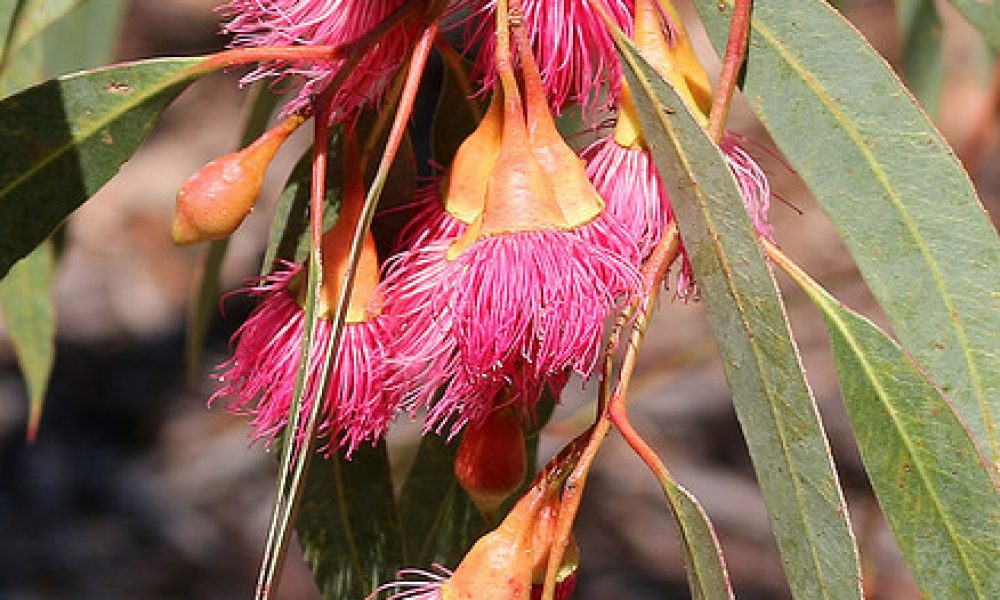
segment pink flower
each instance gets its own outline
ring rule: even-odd
[[[280,270],[261,279],[249,292],[251,296],[261,298],[261,303],[233,337],[235,347],[234,356],[220,366],[219,387],[209,401],[229,398],[227,406],[233,412],[250,415],[255,439],[271,440],[277,436],[288,423],[303,335],[306,325],[305,314],[293,291],[303,266],[286,263]],[[329,453],[342,446],[348,455],[364,442],[377,442],[385,432],[396,411],[396,403],[387,390],[389,370],[387,352],[391,336],[388,318],[379,314],[360,321],[345,323],[336,353],[326,393],[321,400],[319,434],[325,441],[321,449]],[[304,417],[316,400],[318,382],[324,356],[333,335],[329,319],[320,318],[313,344],[313,357],[308,370],[308,386],[301,409]],[[304,418],[298,434],[303,434]]]
[[[467,224],[454,217],[445,210],[441,193],[441,182],[436,178],[417,188],[413,202],[407,206],[413,214],[400,231],[395,245],[400,251],[411,250],[441,240],[453,240],[465,231]]]
[[[619,145],[611,135],[594,143],[582,153],[587,162],[587,174],[606,203],[606,210],[638,246],[640,259],[645,259],[659,241],[666,227],[675,217],[668,195],[648,149],[642,145],[630,148]],[[744,202],[758,235],[770,239],[771,231],[767,218],[769,208],[770,188],[765,174],[758,164],[738,143],[734,134],[727,132],[720,146],[741,190]],[[693,272],[687,252],[681,247],[681,263],[676,282],[676,292],[679,297],[688,297],[693,290]]]
[[[603,106],[612,106],[620,94],[621,69],[611,36],[592,3],[599,1],[621,28],[630,36],[632,29],[634,0],[522,0],[524,25],[527,29],[550,104],[558,110],[569,102],[580,102],[588,113]],[[474,12],[467,20],[468,48],[478,48],[476,64],[487,88],[492,88],[496,81],[495,44],[496,35],[494,29],[496,0],[465,0]]]
[[[306,45],[341,45],[353,41],[371,30],[402,5],[405,0],[231,0],[221,10],[230,21],[223,28],[225,32],[234,34],[233,47],[247,47]],[[358,64],[338,87],[332,98],[331,119],[337,121],[347,120],[364,104],[377,98],[384,89],[390,77],[407,57],[413,26],[404,23],[386,34],[378,44],[367,50]],[[247,84],[263,79],[273,79],[298,88],[297,96],[286,105],[285,113],[294,112],[308,105],[313,97],[323,91],[344,65],[344,60],[325,61],[277,61],[261,65],[242,79],[242,83]]]
[[[493,167],[484,176],[482,210],[459,238],[430,243],[399,255],[388,263],[384,283],[385,310],[401,323],[395,354],[402,363],[400,373],[410,409],[428,406],[427,428],[439,429],[451,421],[453,434],[469,423],[479,423],[495,408],[494,400],[501,391],[508,391],[511,405],[530,415],[550,379],[562,387],[567,372],[574,371],[585,377],[593,371],[600,346],[604,320],[619,301],[634,297],[642,287],[638,270],[627,258],[576,235],[581,223],[567,221],[567,207],[557,200],[554,181],[542,169],[530,144],[519,97],[507,94],[515,87],[505,86],[503,139]]]

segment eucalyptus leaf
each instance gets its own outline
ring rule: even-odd
[[[436,110],[434,114],[432,137],[433,157],[436,162],[442,165],[448,165],[461,143],[475,129],[483,113],[477,98],[467,96],[451,68],[444,69],[442,86]],[[472,113],[474,106],[478,114]]]
[[[124,0],[85,0],[77,2],[73,10],[47,27],[42,34],[44,48],[47,76],[51,77],[61,75],[82,69],[93,68],[106,64],[113,59],[121,38],[122,27],[128,2]]]
[[[842,305],[783,256],[777,259],[822,312],[829,330],[840,383],[862,457],[882,509],[894,533],[902,553],[922,593],[928,598],[1000,598],[1000,494],[988,465],[951,403],[926,377],[910,357],[872,322]]]
[[[853,27],[821,0],[775,0],[755,4],[743,92],[797,174],[802,177],[837,228],[904,347],[924,366],[954,404],[995,466],[1000,464],[1000,279],[1000,243],[968,177],[946,143],[882,59]],[[732,1],[698,0],[696,4],[716,48],[724,47]],[[986,10],[995,10],[995,3],[981,3]]]
[[[415,462],[404,484],[399,503],[399,513],[403,530],[403,540],[407,565],[428,568],[435,563],[454,568],[464,554],[482,532],[484,523],[477,509],[459,484],[454,474],[454,462],[458,443],[450,443],[436,434],[426,433],[421,441]]]
[[[204,58],[168,58],[142,61],[75,74],[51,80],[4,99],[0,104],[0,276],[4,276],[15,262],[29,253],[73,211],[115,175],[148,133],[165,107],[189,84],[204,73],[196,68]]]
[[[87,0],[21,0],[15,14],[12,29],[8,38],[6,49],[8,55],[14,55],[25,45],[42,34],[45,29],[81,5],[87,2]]]
[[[16,10],[20,0],[0,0],[0,65],[5,60],[6,50],[9,44],[9,35]]]
[[[706,512],[693,494],[670,477],[660,477],[660,483],[669,502],[681,537],[683,550],[687,557],[689,586],[694,600],[718,600],[734,597],[715,530]]]
[[[0,283],[0,308],[22,372],[24,376],[29,397],[27,436],[32,441],[36,435],[55,355],[55,311],[52,293],[52,283],[55,266],[53,244],[47,240],[22,261],[18,263]]]
[[[944,77],[943,69],[942,50],[943,27],[934,0],[896,0],[896,10],[903,40],[903,71],[909,88],[918,98],[929,115],[934,116],[938,114]]]
[[[951,4],[957,8],[973,26],[979,31],[995,53],[1000,53],[1000,3],[996,0],[950,0]]]
[[[861,597],[859,564],[845,504],[814,399],[805,380],[776,285],[766,265],[734,179],[721,154],[674,91],[620,33],[615,37],[645,137],[678,217],[681,233],[707,306],[709,321],[733,395],[733,400],[767,507],[793,595],[797,598],[857,599]]]
[[[396,573],[403,565],[400,533],[385,444],[374,447],[360,447],[349,460],[339,453],[329,458],[315,457],[310,464],[296,527],[306,560],[325,599],[365,598],[380,584],[394,579]]]
[[[310,191],[312,167],[312,150],[305,152],[296,164],[286,181],[285,186],[279,198],[269,231],[267,244],[261,267],[261,275],[266,275],[273,270],[277,261],[304,262],[309,254]],[[335,223],[339,210],[343,164],[340,152],[339,135],[335,132],[330,135],[326,169],[328,174],[325,193],[324,230],[329,229]]]

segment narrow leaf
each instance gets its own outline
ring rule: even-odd
[[[426,568],[436,562],[454,569],[462,556],[480,534],[484,524],[478,511],[459,484],[454,474],[454,461],[458,443],[448,444],[442,437],[428,433],[421,440],[414,466],[405,482],[399,502],[399,512],[403,530],[403,540],[407,565]]]
[[[379,584],[392,580],[403,565],[400,535],[385,443],[375,448],[363,447],[355,451],[349,461],[339,453],[329,458],[315,457],[311,462],[296,527],[306,560],[311,569],[324,599],[335,600],[346,598],[366,598]]]
[[[899,340],[949,396],[994,464],[1000,464],[1000,285],[1000,244],[968,177],[945,142],[883,60],[847,22],[820,0],[777,0],[755,4],[744,93],[789,162],[802,177],[839,230],[869,286],[890,319]],[[698,0],[697,5],[716,48],[723,48],[732,1]]]
[[[119,42],[127,4],[126,0],[85,0],[77,2],[76,8],[47,27],[43,34],[46,68],[48,77],[61,75],[78,70],[97,67],[106,64],[113,59]]]
[[[878,499],[913,575],[926,598],[1000,598],[1000,494],[987,463],[948,399],[930,382],[908,355],[873,323],[842,305],[786,258],[775,258],[823,312],[830,334],[841,387],[861,453]]]
[[[979,30],[995,53],[1000,53],[1000,3],[995,0],[950,0],[952,4],[962,13],[972,26]]]
[[[22,0],[17,11],[11,32],[8,38],[7,53],[11,55],[16,54],[18,50],[35,38],[41,35],[44,30],[88,0]]]
[[[204,58],[176,58],[142,61],[76,74],[48,81],[0,101],[0,276],[4,276],[15,262],[26,255],[75,209],[115,175],[150,130],[164,108],[189,84],[202,73],[192,69]]]
[[[921,102],[927,113],[933,117],[938,114],[944,75],[943,71],[942,48],[943,27],[936,8],[934,0],[896,0],[896,10],[903,41],[903,71],[909,88]]]
[[[627,39],[620,35],[616,38],[645,136],[677,214],[680,228],[708,309],[709,323],[721,355],[736,409],[769,513],[793,595],[797,598],[860,598],[860,576],[857,556],[841,491],[815,403],[805,380],[776,285],[764,261],[734,179],[717,147],[711,142],[672,88],[640,57]]]
[[[451,159],[464,139],[475,129],[482,114],[478,99],[467,95],[457,78],[458,76],[453,69],[445,68],[441,90],[433,121],[432,142],[433,158],[442,165],[450,164]]]
[[[709,517],[693,494],[670,477],[659,477],[660,482],[667,497],[682,540],[682,547],[686,555],[689,583],[693,596],[697,600],[711,600],[733,598],[733,594],[723,562],[718,540]]]
[[[42,244],[24,260],[17,264],[0,283],[0,308],[22,372],[24,376],[29,396],[29,415],[27,427],[27,439],[32,442],[36,435],[55,355],[55,313],[52,292],[52,282],[55,265],[53,246],[48,240]]]
[[[283,260],[298,263],[305,261],[309,252],[310,192],[312,153],[307,150],[296,164],[289,176],[279,198],[268,236],[268,241],[261,267],[261,275],[265,275],[273,270],[275,262]],[[324,231],[335,223],[339,211],[341,175],[343,168],[339,147],[337,131],[330,135],[329,146],[324,217]]]
[[[2,65],[6,59],[6,51],[9,44],[9,39],[14,17],[20,0],[0,0],[0,65]]]

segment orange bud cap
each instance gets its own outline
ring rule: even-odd
[[[527,472],[527,463],[523,428],[515,413],[508,408],[492,412],[481,425],[466,430],[459,445],[454,467],[457,480],[483,514],[489,516],[495,515],[502,503],[521,486]]]
[[[184,245],[227,237],[235,231],[252,209],[259,194],[267,167],[282,144],[288,137],[305,120],[300,115],[293,115],[284,120],[241,151],[225,155],[210,162],[190,178],[182,187],[177,196],[172,227],[172,238],[177,245]]]

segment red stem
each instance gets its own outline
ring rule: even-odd
[[[753,0],[734,0],[734,6],[728,40],[718,84],[710,112],[708,129],[711,137],[717,143],[721,142],[733,94],[737,85],[737,81],[746,55],[749,36],[750,17]]]
[[[643,279],[647,287],[645,296],[635,323],[621,370],[618,383],[609,401],[605,396],[607,387],[610,381],[612,368],[610,352],[606,356],[602,378],[603,383],[599,417],[589,432],[589,439],[575,467],[566,480],[562,494],[556,527],[552,540],[541,600],[553,600],[556,576],[571,535],[572,526],[579,508],[588,475],[594,459],[610,428],[612,421],[612,407],[617,405],[624,406],[628,388],[635,366],[640,345],[663,278],[678,255],[680,247],[680,239],[675,222],[671,223],[643,268]]]
[[[392,13],[371,29],[356,39],[338,46],[300,46],[241,48],[228,50],[214,54],[194,68],[196,72],[205,73],[224,68],[267,61],[327,61],[347,59],[355,55],[361,56],[407,18],[417,8],[423,4],[422,0],[407,0]]]

